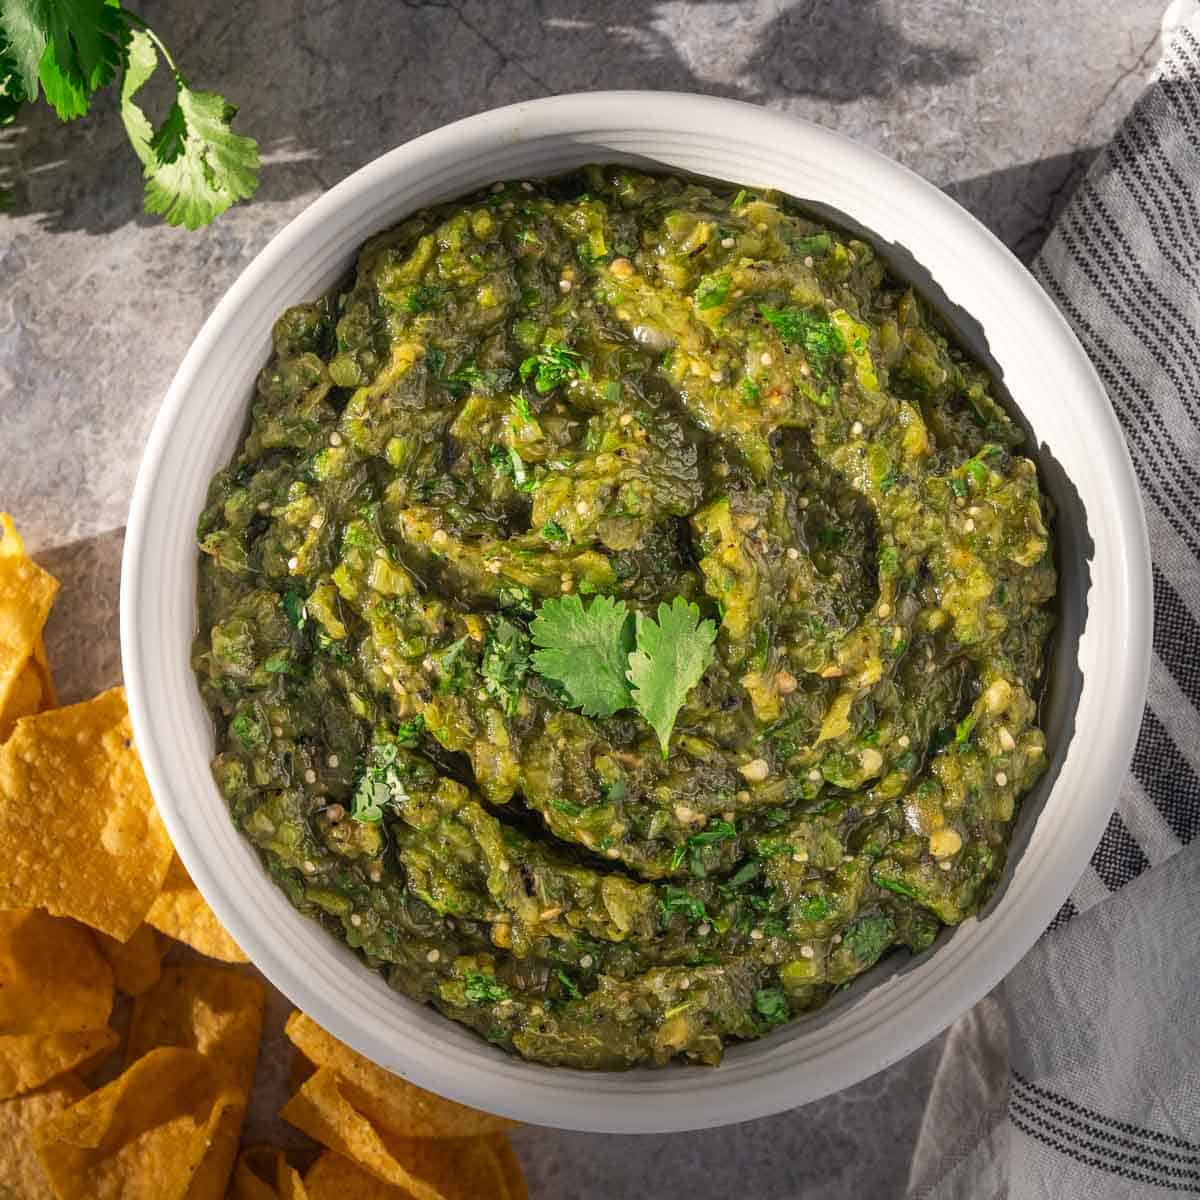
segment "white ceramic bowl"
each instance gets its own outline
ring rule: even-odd
[[[313,203],[257,256],[214,310],[179,369],[152,432],[139,473],[128,526],[121,592],[123,661],[136,738],[156,800],[184,863],[217,914],[264,974],[300,1007],[357,1050],[406,1078],[459,1101],[536,1123],[594,1131],[672,1131],[750,1119],[808,1102],[861,1080],[925,1043],[990,990],[1037,939],[1079,878],[1105,826],[1132,750],[1145,692],[1151,624],[1148,548],[1138,491],[1117,422],[1094,370],[1053,304],[1006,249],[959,206],[914,174],[831,131],[739,102],[691,95],[644,92],[570,95],[501,108],[429,133],[369,164]],[[683,1068],[599,1074],[541,1067],[512,1058],[434,1012],[393,993],[347,949],[291,908],[232,824],[208,769],[214,738],[188,663],[195,628],[196,524],[210,476],[230,459],[244,427],[255,375],[268,358],[272,321],[289,305],[321,295],[343,275],[363,240],[422,206],[461,195],[495,180],[549,175],[587,163],[620,160],[778,189],[862,227],[910,273],[959,311],[960,334],[995,365],[1040,446],[1046,482],[1059,507],[1062,612],[1051,691],[1044,706],[1053,768],[1023,810],[1005,882],[983,918],[965,923],[919,959],[885,963],[826,1009],[759,1041],[732,1048],[720,1069]]]

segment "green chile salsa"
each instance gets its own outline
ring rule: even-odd
[[[785,197],[597,166],[549,182],[514,182],[416,215],[365,244],[346,287],[281,315],[240,450],[214,481],[202,520],[196,675],[218,731],[214,772],[235,820],[291,901],[354,949],[393,986],[531,1061],[591,1068],[719,1060],[727,1043],[758,1037],[818,1005],[897,946],[917,954],[984,903],[1002,870],[1016,805],[1046,764],[1036,702],[1055,589],[1048,507],[1019,430],[993,397],[988,376],[867,244],[811,219]]]

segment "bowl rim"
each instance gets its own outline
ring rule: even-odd
[[[699,1128],[763,1116],[833,1093],[873,1074],[933,1038],[1000,981],[1040,936],[1082,873],[1108,821],[1119,781],[1131,757],[1147,685],[1152,607],[1148,539],[1140,495],[1122,433],[1103,386],[1063,316],[1016,258],[956,202],[908,169],[833,130],[744,102],[684,93],[627,91],[570,94],[514,104],[456,121],[399,146],[357,170],[294,217],[248,264],[208,317],[174,377],[148,439],[131,502],[121,574],[122,658],[133,728],[151,789],[184,864],[222,922],[276,987],[338,1037],[388,1069],[455,1100],[538,1124],[604,1132],[664,1132]],[[757,148],[798,140],[929,213],[946,237],[969,248],[977,274],[1036,316],[1037,344],[1077,396],[1107,476],[1102,549],[1111,554],[1102,606],[1115,638],[1100,669],[1126,701],[1103,709],[1112,724],[1074,767],[1075,783],[1087,782],[1071,812],[1060,804],[1055,820],[1068,834],[1054,856],[1055,871],[1043,866],[981,924],[984,934],[968,936],[952,965],[923,987],[918,972],[871,990],[900,989],[888,1003],[904,1007],[849,1033],[835,1029],[847,1009],[820,1022],[829,1042],[803,1062],[772,1068],[760,1053],[754,1070],[723,1067],[716,1072],[635,1070],[611,1077],[497,1059],[481,1040],[473,1052],[448,1030],[430,1032],[411,1011],[400,1022],[413,1039],[397,1046],[367,1014],[346,1011],[322,990],[327,981],[288,958],[259,913],[247,911],[203,843],[192,836],[173,775],[173,749],[162,715],[172,702],[159,677],[154,635],[164,614],[149,589],[165,531],[155,512],[171,489],[172,436],[204,365],[229,336],[241,310],[315,233],[407,172],[424,170],[524,138],[596,136],[614,126],[652,136],[670,133],[702,139],[718,127],[740,132]],[[194,606],[194,596],[175,596],[170,604]],[[207,789],[225,809],[210,776]],[[348,254],[368,235],[355,233]],[[950,955],[953,938],[936,954]]]

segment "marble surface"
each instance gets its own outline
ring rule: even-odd
[[[1092,155],[1136,96],[1155,55],[1163,0],[839,0],[746,0],[540,0],[530,4],[472,0],[206,0],[183,6],[149,0],[138,7],[166,39],[194,85],[219,89],[242,106],[241,124],[263,144],[264,166],[260,195],[200,233],[171,230],[142,215],[138,173],[109,97],[88,120],[61,127],[43,107],[0,135],[0,184],[13,188],[12,211],[0,217],[0,507],[14,512],[33,551],[64,583],[47,637],[63,700],[79,699],[119,679],[117,592],[123,523],[142,445],[173,370],[215,300],[270,237],[325,188],[388,148],[455,118],[503,103],[570,90],[643,87],[706,92],[749,100],[824,123],[892,155],[946,189],[1028,259]],[[625,1139],[526,1129],[517,1138],[537,1200],[750,1196],[755,1200],[904,1195],[911,1151],[942,1044],[939,1040],[874,1078],[825,1101],[769,1120],[684,1136]],[[286,1080],[288,1055],[276,1032],[287,1005],[279,1000],[253,1124],[255,1136],[284,1136],[271,1114]]]

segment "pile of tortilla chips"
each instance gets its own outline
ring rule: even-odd
[[[279,1115],[327,1148],[305,1176],[302,1189],[236,1193],[237,1200],[258,1200],[258,1196],[303,1196],[310,1200],[493,1200],[528,1200],[528,1191],[522,1171],[506,1132],[514,1122],[434,1096],[387,1072],[337,1040],[304,1014],[296,1011],[287,1022],[286,1035],[315,1068]]]
[[[259,979],[237,968],[209,965],[162,966],[171,938],[228,964],[248,961],[201,897],[175,853],[151,797],[133,742],[123,691],[117,687],[84,703],[58,709],[41,633],[59,584],[25,553],[11,519],[0,512],[0,1197],[24,1200],[234,1200],[413,1197],[422,1200],[526,1200],[525,1183],[501,1120],[433,1097],[363,1060],[298,1013],[287,1034],[318,1068],[280,1114],[328,1148],[303,1177],[277,1152],[260,1147],[239,1151],[243,1121],[254,1085],[267,991]],[[125,1039],[111,1026],[115,1005],[131,1008]],[[110,1081],[94,1088],[88,1083],[101,1069]]]

